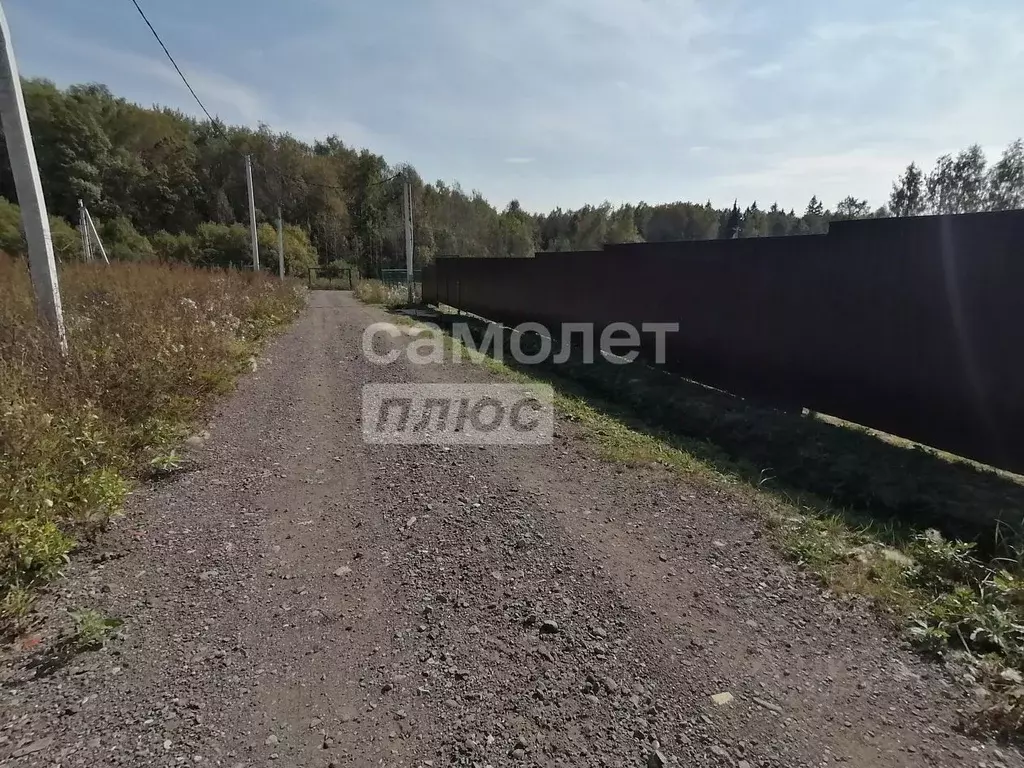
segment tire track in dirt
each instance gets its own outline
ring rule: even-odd
[[[210,441],[195,456],[200,468],[140,493],[109,540],[121,557],[80,564],[52,602],[53,611],[86,603],[127,620],[123,635],[101,652],[83,654],[45,677],[29,666],[31,655],[7,659],[0,708],[0,756],[15,765],[422,766],[615,766],[1024,765],[1017,752],[970,740],[954,732],[956,697],[940,671],[919,661],[859,605],[832,599],[782,561],[759,536],[758,521],[730,494],[699,480],[684,483],[652,468],[627,469],[598,460],[570,423],[559,423],[554,445],[532,448],[368,446],[361,439],[360,392],[365,382],[491,382],[495,376],[471,364],[371,366],[360,353],[361,330],[384,314],[359,305],[347,294],[317,292],[300,321],[278,341],[212,421]],[[710,695],[732,693],[733,702],[715,707]]]

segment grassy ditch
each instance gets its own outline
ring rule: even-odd
[[[61,361],[37,319],[25,260],[0,255],[0,584],[0,630],[8,636],[23,631],[30,620],[35,590],[60,573],[75,547],[94,538],[120,510],[134,478],[175,468],[180,461],[175,449],[212,398],[230,390],[238,374],[250,368],[261,340],[294,317],[305,301],[300,288],[265,276],[149,263],[63,266],[60,277],[70,353]]]
[[[506,347],[500,356],[471,356],[479,363],[515,380],[548,382],[555,388],[558,411],[581,428],[606,459],[629,464],[661,463],[693,481],[727,486],[765,519],[779,549],[837,593],[865,596],[925,653],[949,659],[976,696],[976,707],[966,727],[1011,738],[1024,736],[1024,536],[1021,529],[1024,489],[1021,479],[900,441],[884,440],[871,432],[806,413],[783,412],[709,389],[637,362],[619,365],[603,359],[585,365],[574,356],[564,364],[519,365],[513,361]],[[528,353],[539,347],[540,339],[523,338],[521,347]],[[481,340],[485,324],[470,320],[474,338]],[[468,319],[446,316],[441,325]]]

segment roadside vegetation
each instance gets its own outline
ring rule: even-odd
[[[965,728],[1015,739],[1024,736],[1024,481],[1020,478],[808,413],[787,413],[736,398],[638,363],[618,365],[611,362],[517,365],[505,349],[504,362],[474,354],[470,358],[505,377],[523,381],[543,380],[554,385],[558,412],[581,429],[605,459],[640,466],[658,464],[692,480],[730,489],[757,511],[778,548],[837,594],[862,596],[889,618],[922,653],[944,659],[975,700]],[[523,350],[532,352],[530,339],[524,339]],[[445,335],[448,345],[459,343]]]
[[[96,223],[109,259],[122,262],[161,261],[202,266],[223,266],[236,265],[245,268],[251,264],[251,246],[248,228],[240,224],[219,224],[208,222],[199,225],[194,232],[173,234],[161,229],[148,237],[138,232],[127,218],[98,219]],[[317,257],[304,230],[291,226],[284,226],[286,272],[290,275],[305,276],[309,268],[316,265]],[[0,252],[12,254],[24,253],[25,247],[19,206],[0,197]],[[65,220],[57,216],[49,216],[55,257],[63,263],[83,260],[81,234]],[[277,274],[277,232],[270,224],[264,223],[257,228],[257,236],[262,268]]]
[[[93,540],[121,510],[134,478],[173,471],[181,462],[177,449],[212,398],[230,390],[238,374],[249,369],[260,342],[295,315],[304,301],[301,287],[257,274],[155,263],[67,264],[61,268],[61,285],[70,352],[62,361],[37,318],[25,259],[0,254],[0,585],[0,630],[9,636],[23,631],[31,620],[36,590],[59,574],[76,548]],[[82,620],[82,635],[93,635],[96,622]]]
[[[391,309],[408,305],[408,287],[404,284],[387,283],[376,279],[362,279],[357,282],[355,289],[355,296],[361,301],[368,304],[385,306]]]

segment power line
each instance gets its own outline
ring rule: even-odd
[[[385,179],[366,185],[368,189],[385,184],[390,182],[403,175],[402,172],[396,172],[391,176]]]
[[[187,88],[207,117],[212,123],[216,124],[215,120],[198,96],[155,29],[140,6],[137,0],[132,0],[133,4],[171,63]]]
[[[189,82],[165,44],[140,6],[137,0],[131,1],[190,93],[211,123],[215,128],[218,124],[216,120],[205,106]],[[263,164],[269,166],[270,170],[275,171],[280,179],[285,179],[318,188],[329,189],[341,192],[349,191],[341,184],[325,184],[311,181],[305,178],[285,173],[277,166],[268,162]],[[403,172],[396,172],[390,177],[365,185],[365,189],[371,189],[388,183],[401,176]],[[263,173],[267,174],[266,166]]]

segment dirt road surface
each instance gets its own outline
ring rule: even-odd
[[[371,365],[359,351],[362,329],[384,316],[342,293],[321,292],[293,328],[269,347],[257,370],[218,411],[191,470],[139,492],[105,544],[108,554],[77,565],[53,599],[53,609],[89,606],[125,620],[120,635],[105,647],[47,667],[45,650],[24,654],[5,668],[0,704],[0,761],[11,766],[736,766],[1021,766],[1019,753],[970,739],[956,730],[959,693],[938,668],[920,661],[862,607],[826,595],[772,551],[760,536],[759,522],[724,489],[601,462],[568,423],[558,422],[554,445],[525,448],[369,446],[361,439],[360,394],[365,382],[487,382],[493,375],[474,365]]]

